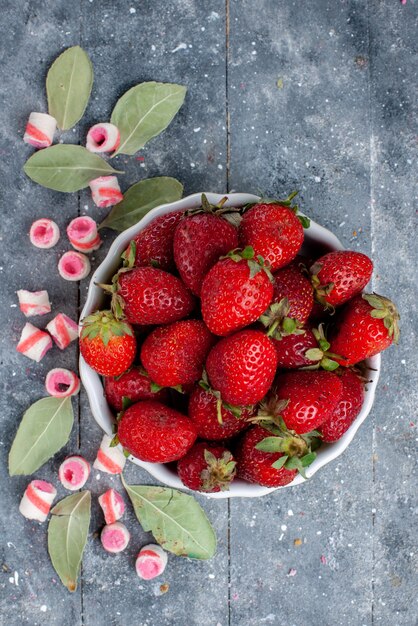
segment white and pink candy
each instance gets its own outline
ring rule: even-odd
[[[66,315],[62,313],[58,313],[46,326],[46,328],[51,335],[58,347],[62,350],[66,348],[70,343],[78,338],[78,325]]]
[[[52,339],[48,333],[39,329],[30,323],[26,323],[22,331],[19,342],[16,348],[18,352],[37,362],[40,362],[47,352],[52,346]]]
[[[27,317],[29,317],[48,314],[51,310],[51,305],[49,300],[48,291],[43,290],[32,292],[25,290],[17,290],[17,294],[19,302],[19,307],[22,313]]]
[[[55,487],[51,484],[42,480],[33,480],[28,485],[21,500],[19,508],[20,513],[26,518],[36,520],[43,523],[46,519],[50,510],[52,503],[57,493]]]
[[[55,118],[48,114],[36,112],[31,112],[29,118],[26,128],[23,140],[26,143],[36,148],[44,148],[49,147],[52,143],[54,134],[56,130],[57,122]]]
[[[68,490],[75,491],[83,487],[87,481],[91,470],[90,465],[84,458],[78,455],[74,455],[65,459],[60,466],[58,471],[59,479],[63,486]]]
[[[48,372],[45,381],[46,390],[50,396],[61,398],[72,396],[78,394],[80,387],[80,380],[76,374],[68,369],[60,368],[54,368]]]
[[[79,252],[69,251],[62,255],[58,263],[58,270],[61,277],[69,281],[78,281],[87,277],[91,270],[90,262],[87,256]]]
[[[96,459],[94,462],[93,467],[98,470],[111,474],[118,474],[122,473],[126,462],[126,458],[121,449],[117,446],[111,447],[110,445],[112,438],[105,434],[98,450]]]
[[[101,542],[104,549],[111,553],[118,553],[123,551],[128,545],[130,538],[130,534],[125,525],[120,522],[116,522],[105,526],[101,533]]]
[[[89,185],[92,193],[92,198],[97,207],[104,208],[115,205],[123,200],[123,195],[121,192],[119,184],[116,176],[103,176],[90,181]]]
[[[161,575],[164,571],[167,564],[167,553],[158,545],[154,544],[150,544],[143,547],[138,554],[135,564],[137,575],[142,579],[149,580]]]
[[[102,243],[102,241],[98,233],[96,222],[89,216],[82,216],[76,218],[71,221],[67,228],[67,233],[70,243],[76,250],[87,253],[91,252],[98,249]]]
[[[125,508],[124,501],[122,497],[117,491],[113,489],[109,489],[98,498],[98,500],[103,512],[106,524],[112,524],[121,518],[124,512]]]
[[[90,151],[96,153],[102,153],[115,151],[118,147],[120,143],[120,133],[117,127],[110,123],[98,123],[90,128],[87,135],[86,148]]]
[[[60,233],[58,225],[53,220],[46,218],[42,218],[35,221],[31,226],[29,234],[30,240],[35,247],[43,249],[49,249],[56,245],[60,237]]]

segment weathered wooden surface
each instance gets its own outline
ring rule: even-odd
[[[293,2],[281,0],[142,1],[2,2],[1,32],[3,51],[1,126],[2,286],[2,392],[1,399],[2,540],[1,624],[192,626],[262,625],[328,626],[411,625],[417,623],[416,484],[416,279],[416,169],[417,123],[416,55],[417,6],[410,0],[405,7],[395,0]],[[20,167],[32,151],[20,141],[29,111],[45,109],[44,77],[51,62],[63,48],[75,44],[84,46],[93,60],[95,75],[93,97],[82,122],[62,139],[81,143],[90,124],[107,119],[117,97],[128,87],[143,80],[173,81],[189,85],[186,103],[172,125],[141,152],[144,161],[119,156],[126,171],[123,188],[144,177],[163,174],[177,177],[185,183],[185,192],[236,190],[280,195],[299,187],[302,209],[336,233],[346,245],[373,254],[376,268],[373,288],[393,298],[401,308],[403,337],[399,348],[385,353],[378,397],[370,417],[344,455],[320,471],[309,483],[256,500],[213,501],[199,497],[218,533],[219,547],[216,558],[204,564],[172,558],[161,581],[141,584],[132,567],[136,551],[147,539],[130,511],[126,522],[134,535],[127,553],[114,557],[104,554],[95,533],[102,523],[95,498],[90,538],[78,591],[71,595],[63,589],[47,558],[45,527],[27,522],[18,513],[19,500],[28,478],[7,478],[7,454],[23,410],[42,395],[45,373],[54,366],[76,367],[76,346],[62,353],[52,350],[38,366],[13,351],[24,321],[16,306],[15,289],[48,288],[55,309],[76,318],[88,286],[65,283],[56,274],[56,260],[67,247],[65,237],[48,254],[28,246],[27,232],[34,218],[50,215],[62,228],[80,212],[100,218],[87,193],[64,195],[41,188],[25,177]],[[83,393],[76,403],[77,425],[68,446],[36,474],[55,482],[57,468],[67,452],[78,450],[92,461],[101,437]],[[118,481],[96,473],[89,484],[95,495]],[[129,482],[153,482],[138,468],[131,465],[126,473]],[[100,262],[113,235],[107,230],[107,240],[94,262]],[[169,592],[161,596],[160,583],[169,583]]]

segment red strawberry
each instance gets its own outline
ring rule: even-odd
[[[307,350],[318,349],[318,344],[313,333],[310,329],[305,329],[303,333],[299,334],[291,334],[283,337],[279,340],[272,339],[275,347],[278,359],[278,367],[286,369],[294,369],[314,365],[315,359],[309,359],[306,355]]]
[[[342,384],[339,376],[331,372],[317,370],[315,371],[298,371],[286,372],[278,377],[275,392],[277,401],[287,400],[285,408],[281,407],[280,414],[287,428],[293,430],[298,434],[308,433],[322,425],[333,413],[342,394]]]
[[[249,423],[245,420],[255,412],[244,407],[241,412],[240,416],[236,416],[232,411],[221,405],[221,422],[218,417],[218,401],[216,397],[210,390],[205,390],[197,384],[190,396],[188,414],[191,419],[195,422],[198,432],[198,436],[203,439],[212,440],[222,440],[230,438],[247,427]]]
[[[301,324],[305,324],[309,317],[313,306],[313,289],[307,277],[303,275],[299,268],[295,265],[290,265],[274,273],[274,291],[273,302],[280,302],[283,298],[287,298],[289,306],[287,314],[288,317],[298,320]]]
[[[235,406],[253,405],[263,398],[272,384],[275,375],[277,364],[277,355],[272,341],[260,331],[247,329],[234,334],[219,341],[212,349],[208,356],[206,363],[206,370],[211,386],[220,393],[223,401]]]
[[[254,253],[251,248],[247,248],[240,253],[232,253],[227,257],[217,262],[208,273],[203,281],[201,293],[201,307],[203,319],[210,330],[215,334],[223,336],[244,327],[257,320],[270,304],[273,294],[273,288],[268,273],[265,269],[261,259],[254,259]]]
[[[135,457],[143,461],[161,463],[165,463],[177,460],[186,454],[193,444],[197,436],[196,428],[192,420],[175,410],[170,408],[159,402],[150,400],[146,400],[134,404],[123,413],[118,423],[117,437],[122,446]]]
[[[315,288],[317,300],[322,304],[330,306],[338,306],[344,303],[363,290],[369,281],[371,277],[373,269],[373,263],[365,254],[354,251],[343,250],[331,252],[319,258],[312,266],[310,270],[312,277],[312,283]]]
[[[239,228],[240,243],[244,246],[252,246],[256,255],[261,255],[274,271],[286,265],[295,258],[302,245],[304,237],[304,230],[301,222],[295,214],[295,208],[289,207],[291,198],[289,195],[290,200],[282,202],[259,203],[253,206],[245,212]]]
[[[174,387],[192,383],[201,378],[205,359],[215,340],[203,321],[197,320],[184,320],[154,330],[145,340],[141,349],[141,360],[151,379],[161,387]]]
[[[177,268],[184,283],[194,294],[200,296],[203,279],[212,266],[218,261],[219,257],[238,247],[238,233],[236,228],[222,217],[208,213],[201,213],[184,218],[177,226],[174,237],[174,256]]]
[[[348,369],[343,371],[340,377],[342,384],[342,395],[331,417],[321,426],[322,440],[325,442],[334,442],[341,438],[351,425],[360,412],[363,404],[365,395],[363,382],[357,374],[351,370]]]
[[[175,211],[156,218],[135,237],[135,266],[145,266],[152,265],[164,270],[170,270],[174,268],[173,245],[174,234],[176,227],[184,215],[184,211]],[[131,244],[130,244],[125,254],[129,256]]]
[[[112,306],[118,317],[125,316],[126,320],[133,324],[168,324],[186,317],[192,310],[194,306],[194,298],[182,282],[176,277],[162,270],[151,267],[138,267],[127,271],[121,270],[114,279],[112,288],[113,298]]]
[[[334,359],[342,365],[347,366],[353,365],[384,350],[394,342],[397,343],[399,338],[399,314],[395,305],[388,298],[375,294],[360,294],[349,301],[341,312],[336,322],[336,327],[330,339],[331,351],[343,357]]]
[[[323,326],[321,323],[318,328],[307,328],[292,335],[283,336],[280,341],[273,339],[278,358],[278,366],[285,369],[293,369],[303,367],[313,369],[321,367],[328,371],[332,371],[338,368],[338,364],[337,360],[338,356],[329,351],[330,345],[326,338]]]
[[[211,493],[228,490],[230,484],[234,478],[236,473],[236,463],[230,451],[222,446],[202,442],[194,445],[184,457],[178,461],[177,468],[178,474],[184,485],[194,490]]]
[[[82,326],[79,343],[81,353],[87,364],[102,376],[118,376],[130,367],[135,357],[136,349],[136,342],[131,324],[115,319],[111,311],[99,311],[82,319]]]
[[[112,407],[118,411],[123,409],[124,397],[132,403],[142,400],[149,399],[153,399],[161,401],[165,401],[168,395],[165,389],[154,393],[151,389],[151,381],[143,369],[139,367],[133,367],[120,376],[116,377],[105,377],[104,382],[104,388],[106,400]]]
[[[286,455],[282,452],[266,452],[256,448],[257,444],[267,438],[271,433],[260,426],[255,426],[244,433],[239,442],[235,451],[235,457],[237,462],[238,476],[246,481],[269,487],[277,487],[286,485],[293,481],[297,473],[296,469],[291,470],[284,467],[275,468],[273,464],[279,462]]]

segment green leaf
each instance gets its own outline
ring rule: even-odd
[[[152,138],[160,134],[170,123],[182,105],[186,94],[187,88],[181,85],[152,82],[146,82],[135,86],[126,92],[118,101],[111,115],[111,122],[118,127],[121,137],[119,147],[113,156],[120,154],[133,155]]]
[[[82,491],[82,492],[69,496],[60,501],[51,511],[52,515],[48,528],[48,551],[54,568],[64,585],[71,592],[75,592],[82,558],[87,539],[91,513],[91,496],[90,491]]]
[[[277,437],[267,437],[256,444],[255,448],[261,451],[274,453],[281,452],[283,448],[281,439]]]
[[[197,559],[210,559],[216,552],[216,537],[214,531],[203,510],[197,502],[194,497],[170,488],[153,486],[127,485],[122,477],[122,482],[132,502],[137,517],[144,531],[151,531],[155,539],[163,548],[177,555]]]
[[[87,187],[90,181],[99,177],[123,172],[115,170],[99,156],[90,152],[82,146],[60,144],[36,152],[28,159],[24,166],[25,173],[35,182],[45,187],[62,192],[74,192]]]
[[[182,197],[183,191],[183,187],[181,183],[174,178],[166,177],[157,177],[143,180],[133,185],[125,192],[123,201],[113,207],[111,211],[104,221],[100,224],[99,228],[107,227],[120,232],[137,223],[152,209],[162,204],[174,202]]]
[[[86,52],[79,46],[74,46],[64,51],[54,62],[48,72],[46,82],[49,114],[56,118],[58,127],[63,130],[68,130],[80,120],[84,113],[90,97],[93,81],[93,66]]]
[[[9,455],[9,475],[28,475],[33,473],[67,443],[73,424],[73,411],[70,397],[62,398],[47,397],[35,402],[24,414],[11,448]]]

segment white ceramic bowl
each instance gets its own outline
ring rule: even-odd
[[[120,256],[132,239],[156,217],[173,211],[190,209],[199,207],[201,203],[201,193],[197,193],[170,204],[165,204],[153,209],[137,224],[120,234],[113,243],[105,259],[92,276],[85,305],[81,314],[81,319],[103,306],[104,292],[95,283],[109,283],[111,278],[120,266]],[[323,466],[342,454],[371,410],[380,369],[380,355],[368,360],[367,364],[371,367],[368,377],[371,381],[367,386],[364,404],[360,413],[349,429],[338,442],[322,445],[315,460],[306,470],[307,478],[311,477]],[[88,396],[93,416],[102,429],[108,434],[112,434],[113,415],[105,399],[101,379],[97,373],[91,369],[81,356],[80,361],[80,375]],[[326,251],[343,249],[342,244],[333,233],[311,220],[310,228],[305,231],[305,250],[311,247],[318,247]],[[229,491],[205,495],[216,498],[243,497],[257,497],[285,487],[270,488],[254,485],[238,479],[232,483]],[[174,488],[186,489],[174,471],[168,465],[144,462],[130,456],[130,460],[145,469],[160,482]],[[258,196],[241,193],[226,194],[229,199],[224,206],[240,206],[260,200]],[[206,193],[210,203],[217,204],[225,195]],[[287,487],[301,484],[305,479],[298,475]]]

